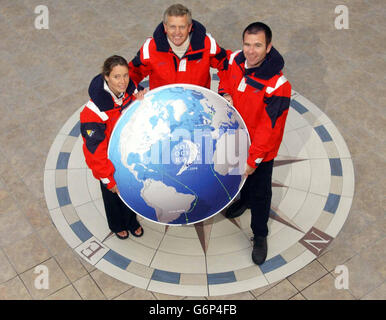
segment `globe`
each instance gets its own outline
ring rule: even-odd
[[[223,97],[208,89],[194,85],[182,84],[174,84],[157,88],[146,93],[143,100],[137,100],[125,109],[115,126],[110,139],[108,149],[108,156],[115,168],[114,177],[116,181],[120,198],[135,212],[148,220],[167,225],[182,225],[200,222],[213,216],[224,209],[238,194],[245,181],[244,174],[250,140],[245,123],[237,111]]]

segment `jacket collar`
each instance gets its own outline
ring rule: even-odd
[[[113,101],[121,100],[115,96],[108,87],[101,73],[100,75],[95,76],[91,82],[88,91],[89,95],[91,99],[98,108],[102,111],[107,111],[113,109],[115,105]],[[136,88],[134,82],[130,79],[128,87],[126,92],[130,98]],[[108,89],[107,91],[106,86]]]
[[[242,51],[235,58],[235,62],[245,70],[245,75],[251,75],[255,77],[260,79],[267,80],[271,78],[277,74],[283,69],[284,65],[284,60],[280,53],[273,47],[272,48],[261,65],[258,67],[253,68],[245,69],[245,61],[246,59]]]
[[[204,41],[206,36],[206,28],[202,24],[195,20],[192,20],[192,29],[190,34],[191,38],[190,43],[193,51],[203,49],[205,45]],[[154,31],[153,35],[156,45],[158,51],[165,52],[169,52],[170,46],[167,40],[167,36],[164,29],[163,23],[161,22]]]

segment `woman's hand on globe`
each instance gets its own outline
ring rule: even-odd
[[[137,100],[143,100],[144,96],[148,91],[147,87],[146,89],[140,91],[133,95],[135,96]]]
[[[246,167],[246,169],[244,175],[246,177],[247,177],[252,174],[253,174],[256,169],[256,168],[251,167],[247,162]]]
[[[223,96],[233,107],[233,100],[230,94],[226,94]]]

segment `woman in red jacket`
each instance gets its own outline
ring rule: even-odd
[[[107,156],[108,143],[113,129],[122,112],[129,104],[135,100],[134,92],[136,88],[134,84],[129,78],[127,61],[122,57],[114,55],[108,58],[104,63],[101,74],[97,75],[91,82],[89,89],[90,100],[85,106],[80,115],[81,128],[81,132],[83,139],[83,150],[87,164],[96,179],[100,180],[100,184],[108,223],[110,230],[115,233],[119,239],[127,239],[130,231],[135,238],[143,235],[143,230],[136,218],[136,214],[129,208],[125,205],[118,195],[119,191],[113,176],[115,170],[113,165]]]

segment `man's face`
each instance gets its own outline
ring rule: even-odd
[[[179,46],[183,44],[189,35],[190,32],[193,24],[189,24],[187,15],[183,15],[185,16],[169,16],[167,17],[167,21],[166,25],[164,22],[165,33],[166,31],[168,39],[174,44],[174,45]]]
[[[245,57],[247,61],[248,68],[260,66],[264,60],[266,56],[270,51],[272,47],[272,44],[266,45],[265,33],[262,31],[255,34],[244,33],[243,46],[243,52]]]

